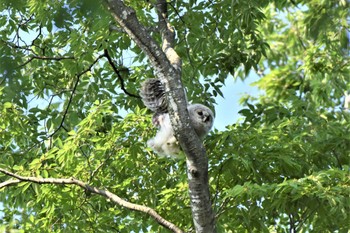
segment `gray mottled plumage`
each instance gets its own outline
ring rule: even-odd
[[[142,98],[142,100],[146,107],[155,113],[166,113],[167,111],[167,105],[164,86],[163,85],[160,80],[156,79],[152,78],[154,79],[148,79],[142,83],[140,91],[140,95]]]
[[[174,132],[170,121],[170,117],[167,110],[167,103],[164,86],[159,79],[147,79],[141,86],[140,95],[145,106],[154,112],[152,123],[159,128],[156,136],[147,142],[148,146],[152,148],[158,155],[167,156],[178,157],[181,151],[180,147],[174,135]],[[200,139],[204,139],[212,127],[214,119],[214,114],[209,108],[201,104],[188,104],[188,110],[191,123],[195,131]]]

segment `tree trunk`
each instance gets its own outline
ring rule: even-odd
[[[167,21],[166,1],[160,0],[157,3],[158,17],[162,35],[163,43],[162,49],[139,22],[133,9],[124,5],[123,1],[119,0],[105,0],[108,9],[122,28],[130,37],[143,51],[148,56],[157,76],[165,85],[165,89],[169,103],[169,112],[176,137],[185,153],[187,158],[187,164],[189,191],[194,225],[197,233],[205,233],[216,232],[214,215],[211,204],[208,180],[208,159],[202,143],[191,126],[187,109],[187,102],[181,80],[181,60],[173,48],[173,32]]]

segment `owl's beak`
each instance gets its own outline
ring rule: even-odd
[[[206,116],[203,117],[203,122],[206,122],[210,121],[210,115]]]

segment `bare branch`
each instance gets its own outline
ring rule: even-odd
[[[66,59],[75,59],[75,57],[74,56],[60,57],[56,57],[40,56],[33,56],[34,59],[47,60],[53,60],[58,61]]]
[[[159,24],[160,29],[162,37],[162,49],[171,63],[177,70],[181,70],[181,60],[173,48],[174,46],[175,33],[174,30],[171,25],[168,21],[168,15],[167,4],[166,0],[158,0],[157,3],[157,8]]]
[[[109,29],[110,31],[114,31],[122,33],[125,33],[125,31],[121,28],[114,25],[109,25]]]
[[[93,63],[91,63],[89,67],[78,74],[77,75],[77,79],[73,87],[72,92],[69,99],[67,106],[63,114],[63,116],[60,124],[56,129],[49,137],[51,137],[54,135],[62,128],[66,131],[68,131],[64,126],[63,124],[69,109],[71,103],[74,95],[76,91],[78,84],[80,80],[80,77],[84,74],[89,71],[91,71],[92,67],[103,57],[104,57],[104,54],[102,54],[97,57]]]
[[[30,182],[40,184],[46,184],[69,185],[75,185],[80,187],[92,193],[100,195],[109,199],[115,203],[123,207],[128,209],[145,213],[149,215],[154,219],[161,225],[174,232],[179,233],[184,232],[172,223],[168,221],[161,216],[153,209],[149,207],[132,203],[124,200],[118,196],[111,192],[105,189],[100,189],[89,185],[81,181],[74,178],[51,178],[29,177],[21,176],[14,173],[8,171],[0,167],[0,172],[11,177],[16,178],[16,180],[11,180],[4,182],[0,184],[0,188],[13,184],[21,182]],[[1,185],[5,183],[8,184]]]
[[[10,179],[12,180],[8,180],[4,182],[0,183],[0,189],[4,187],[10,186],[16,184],[21,183],[19,182],[23,182],[17,179],[16,180]]]
[[[35,59],[44,60],[51,60],[58,61],[68,59],[76,59],[72,56],[64,57],[51,57],[43,56],[39,56],[33,55],[35,56],[31,56],[27,61],[17,67],[22,67],[26,65]]]
[[[35,46],[35,43],[39,38],[42,34],[42,24],[40,24],[39,27],[39,31],[37,35],[34,39],[33,41],[32,39],[32,44],[30,45]]]
[[[7,45],[12,48],[17,49],[25,50],[26,52],[30,52],[34,53],[34,52],[28,45],[22,46],[17,45],[12,42],[4,41],[6,40],[1,40],[1,42],[5,43]]]
[[[157,42],[153,39],[144,26],[140,24],[136,16],[135,11],[131,8],[126,6],[123,1],[117,0],[105,0],[107,6],[110,11],[116,20],[123,29],[138,46],[146,53],[150,60],[158,76],[164,73],[164,64],[167,63],[167,68],[169,73],[175,72],[169,61],[165,55],[161,50]]]
[[[187,57],[189,61],[189,63],[194,70],[195,68],[194,63],[192,59],[192,57],[190,53],[191,50],[190,47],[187,36],[188,27],[182,16],[181,16],[179,12],[176,8],[173,3],[169,2],[168,3],[172,9],[178,17],[183,24],[184,26],[184,35],[183,39],[179,42],[180,44],[182,40],[185,41],[185,46]]]
[[[124,93],[128,95],[136,98],[140,98],[140,96],[133,94],[126,90],[123,77],[121,76],[120,72],[115,65],[107,49],[104,49],[104,56],[106,57],[114,72],[117,74],[118,80],[120,82],[121,88],[122,89]]]
[[[114,153],[110,152],[109,153],[105,159],[92,171],[91,170],[90,175],[89,182],[91,182],[94,177],[101,168],[102,167],[103,167],[113,154]],[[88,162],[89,164],[89,160],[87,160]]]

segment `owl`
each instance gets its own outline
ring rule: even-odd
[[[150,139],[146,144],[156,153],[161,156],[168,156],[176,158],[181,157],[181,149],[177,140],[174,135],[174,131],[172,127],[169,114],[167,109],[168,105],[165,93],[164,86],[160,80],[154,78],[152,79],[148,79],[141,84],[140,95],[145,106],[149,109],[154,112],[152,120],[153,125],[157,127],[158,130],[154,138]],[[207,107],[201,104],[189,104],[187,108],[188,110],[191,124],[199,138],[203,140],[213,126],[214,116],[213,112]]]

